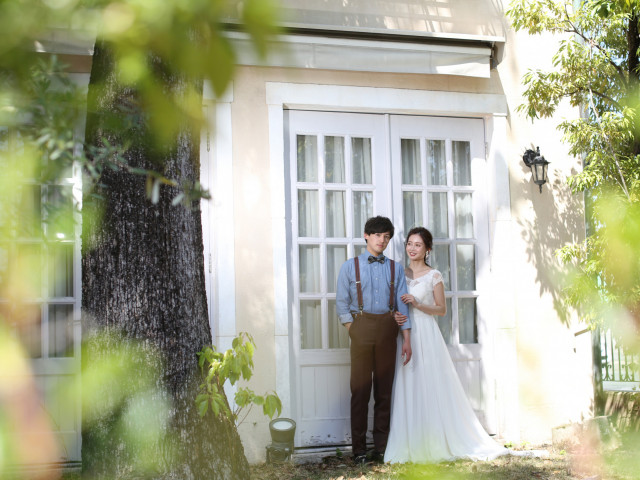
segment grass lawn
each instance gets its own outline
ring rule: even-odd
[[[486,480],[535,480],[539,479],[570,480],[640,480],[640,445],[637,435],[625,438],[622,446],[614,451],[603,455],[578,450],[573,452],[555,451],[549,446],[534,447],[548,450],[550,454],[548,458],[531,458],[512,456],[506,456],[487,462],[456,461],[432,465],[376,465],[356,466],[349,458],[334,456],[327,457],[320,463],[296,465],[289,463],[279,465],[271,464],[252,465],[252,480],[346,480],[419,479],[458,480],[463,479]]]

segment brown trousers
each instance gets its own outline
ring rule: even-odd
[[[396,360],[398,326],[391,312],[382,314],[363,313],[353,314],[354,320],[349,331],[351,342],[350,354],[351,358],[351,375],[350,379],[351,397],[351,426],[353,455],[366,454],[366,438],[368,415],[368,407],[372,384],[374,397],[374,415],[373,438],[376,452],[384,453],[389,435],[391,402]]]

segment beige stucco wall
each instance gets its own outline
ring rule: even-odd
[[[556,39],[516,35],[495,18],[494,2],[452,2],[441,2],[460,12],[457,32],[508,36],[499,66],[491,71],[491,79],[481,79],[436,75],[410,75],[247,67],[238,68],[233,85],[232,107],[234,220],[237,331],[251,331],[258,345],[251,387],[258,392],[274,389],[277,368],[274,345],[275,313],[272,233],[268,117],[265,82],[281,82],[383,87],[499,94],[504,95],[508,104],[506,141],[508,156],[510,213],[493,223],[491,233],[492,301],[499,303],[492,326],[500,432],[505,440],[538,443],[550,440],[552,427],[588,416],[591,405],[591,363],[589,335],[574,336],[581,328],[569,314],[566,326],[557,310],[561,291],[567,281],[565,270],[554,256],[555,249],[583,237],[584,227],[582,198],[570,195],[564,178],[580,168],[580,162],[569,157],[556,126],[563,117],[575,117],[577,111],[563,106],[554,120],[530,122],[514,110],[522,102],[520,79],[528,68],[549,66]],[[264,460],[264,447],[269,443],[268,420],[256,409],[240,427],[247,455],[251,462]],[[524,149],[539,146],[543,155],[550,161],[549,181],[540,195],[521,159]],[[473,16],[481,19],[474,25],[484,25],[482,32],[473,28]],[[394,4],[425,4],[434,2],[388,2]],[[299,6],[318,2],[294,2]],[[440,31],[453,31],[450,26]]]

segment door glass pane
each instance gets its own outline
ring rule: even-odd
[[[472,197],[472,193],[454,193],[454,200],[455,213],[456,235],[457,238],[473,238],[473,218]]]
[[[69,244],[52,244],[49,249],[49,296],[54,297],[73,297],[73,245]]]
[[[355,184],[372,184],[372,170],[371,147],[371,139],[367,138],[352,138],[352,160],[353,182]]]
[[[23,304],[16,307],[15,318],[15,326],[18,337],[31,358],[42,358],[42,343],[41,339],[42,323],[42,307],[38,304]]]
[[[315,293],[320,291],[320,249],[319,245],[299,245],[299,270],[300,292]]]
[[[345,191],[326,191],[326,237],[346,237],[345,201]]]
[[[454,186],[471,186],[471,170],[470,147],[470,143],[467,141],[452,141],[452,148],[453,172]]]
[[[456,252],[457,274],[457,284],[458,290],[475,290],[475,257],[474,253],[475,249],[474,245],[456,245]]]
[[[353,215],[354,215],[353,234],[354,237],[362,236],[364,232],[364,226],[367,219],[373,216],[373,192],[365,192],[355,191],[353,194],[353,206],[354,210]]]
[[[49,238],[62,239],[74,239],[74,226],[72,192],[71,186],[50,185],[48,188],[48,202],[46,206],[46,214],[47,231]]]
[[[318,195],[318,190],[298,190],[298,235],[301,237],[319,237]]]
[[[478,343],[476,312],[476,298],[460,298],[458,301],[459,335],[459,340],[460,344],[471,344]]]
[[[300,318],[301,340],[301,349],[318,349],[322,348],[321,319],[321,306],[319,300],[300,300]]]
[[[451,290],[450,285],[450,267],[449,244],[437,244],[433,246],[428,263],[434,268],[442,273],[445,290]]]
[[[406,231],[416,226],[423,225],[422,192],[403,192],[403,210],[404,226]]]
[[[427,143],[428,147],[427,151],[428,177],[428,185],[447,185],[446,172],[446,167],[445,144],[444,140],[428,140]]]
[[[21,188],[20,203],[20,213],[17,219],[18,237],[38,237],[41,233],[42,216],[41,207],[41,185],[25,185]]]
[[[48,321],[49,333],[49,357],[73,357],[73,305],[49,305],[49,317]]]
[[[444,340],[446,344],[452,344],[451,334],[452,330],[451,313],[451,298],[447,298],[446,303],[447,313],[443,316],[436,316],[437,322],[442,335]]]
[[[300,182],[313,182],[317,181],[318,160],[317,157],[317,137],[313,135],[297,135],[297,180]]]
[[[422,185],[421,172],[420,149],[420,143],[418,139],[401,139],[401,150],[402,172],[402,183],[406,185]]]
[[[449,238],[448,227],[448,215],[447,192],[439,192],[435,193],[431,192],[428,195],[428,212],[429,216],[428,227],[434,238]]]
[[[328,324],[329,344],[329,348],[349,348],[349,339],[347,330],[341,323],[338,318],[336,310],[336,304],[335,300],[329,299],[328,302]]]
[[[327,292],[332,293],[336,292],[337,278],[339,272],[342,265],[347,259],[347,245],[327,245]]]
[[[325,181],[328,183],[345,183],[345,178],[344,144],[344,137],[328,136],[325,139]]]

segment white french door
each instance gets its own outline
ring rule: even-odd
[[[486,257],[487,235],[486,202],[484,198],[484,137],[482,119],[471,119],[302,111],[289,111],[284,113],[288,131],[286,146],[289,169],[291,235],[290,270],[292,294],[290,336],[292,340],[293,413],[298,425],[296,446],[335,445],[350,443],[349,343],[346,331],[340,324],[335,311],[335,288],[338,272],[343,262],[364,250],[363,230],[366,219],[374,215],[389,216],[396,227],[396,235],[386,254],[397,260],[404,260],[403,244],[405,233],[414,225],[426,225],[435,235],[433,266],[441,270],[445,278],[448,312],[440,324],[466,391],[481,421],[485,420],[487,391],[481,345],[482,319],[478,308],[482,282],[478,260]]]

